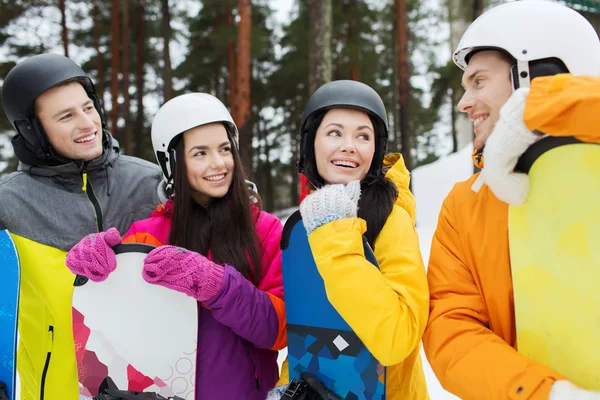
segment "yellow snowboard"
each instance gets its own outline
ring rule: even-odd
[[[565,143],[565,139],[545,138],[530,149],[530,189],[527,201],[519,207],[509,207],[509,239],[516,319],[518,351],[566,376],[569,380],[585,389],[600,390],[600,144]]]

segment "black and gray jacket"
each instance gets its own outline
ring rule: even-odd
[[[0,180],[0,229],[8,229],[18,251],[20,264],[19,339],[17,366],[21,383],[21,400],[53,399],[79,400],[78,378],[72,317],[72,301],[74,276],[65,265],[66,252],[89,233],[101,231],[114,227],[123,235],[134,221],[147,218],[161,201],[158,190],[163,175],[158,166],[141,159],[120,155],[118,143],[105,131],[103,156],[86,163],[56,161],[45,165],[13,139],[14,148],[21,162],[17,171]]]
[[[67,251],[87,234],[105,230],[115,226],[123,235],[134,221],[148,217],[161,201],[158,188],[163,177],[158,166],[142,159],[121,155],[117,141],[109,137],[110,146],[106,146],[103,155],[97,159],[79,165],[74,162],[53,166],[28,165],[21,155],[18,171],[3,178],[0,182],[0,228],[7,228],[10,232],[53,247]]]

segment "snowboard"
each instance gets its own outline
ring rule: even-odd
[[[73,329],[78,370],[80,399],[95,397],[107,384],[110,378],[119,390],[129,390],[139,392],[153,392],[168,398],[175,396],[188,400],[195,399],[195,382],[198,312],[196,300],[179,292],[145,282],[142,277],[143,259],[155,247],[145,244],[128,243],[114,246],[118,266],[105,281],[96,283],[82,276],[76,276],[72,307]]]
[[[282,270],[285,300],[287,327],[289,380],[300,379],[303,372],[307,372],[318,379],[330,393],[330,398],[360,400],[385,400],[385,369],[369,351],[328,300],[323,281],[317,269],[299,210],[288,218],[285,224],[281,241],[282,255]],[[373,264],[373,268],[378,268],[378,264],[367,242],[363,237],[365,257]]]
[[[528,173],[530,182],[528,198],[521,206],[509,208],[509,243],[513,285],[518,352],[552,368],[580,387],[600,391],[600,280],[600,210],[598,203],[600,196],[600,145],[582,143],[573,138],[561,138],[547,137],[533,145],[520,159],[517,170]]]
[[[16,400],[16,366],[17,332],[19,295],[20,280],[19,261],[16,248],[7,230],[0,230],[0,282],[2,282],[2,288],[0,291],[0,383],[3,383],[9,400]]]

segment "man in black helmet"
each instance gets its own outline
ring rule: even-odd
[[[21,383],[21,399],[79,399],[77,370],[71,320],[71,304],[74,276],[65,265],[65,253],[87,234],[114,227],[124,233],[133,221],[147,217],[160,202],[159,189],[162,171],[154,164],[135,158],[121,155],[118,144],[111,136],[102,117],[102,110],[92,82],[81,68],[68,58],[54,54],[45,54],[32,57],[16,65],[7,75],[2,86],[2,105],[7,116],[17,133],[11,141],[19,162],[18,171],[0,180],[0,229],[8,229],[19,253],[21,276],[19,311],[19,342],[17,366]]]

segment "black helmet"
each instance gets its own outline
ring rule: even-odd
[[[8,119],[17,132],[26,142],[33,151],[40,156],[48,157],[50,151],[47,136],[33,112],[33,106],[35,101],[41,94],[55,86],[68,80],[76,78],[82,78],[83,86],[101,117],[103,129],[105,125],[102,114],[101,106],[92,81],[80,67],[70,59],[64,56],[56,54],[41,54],[24,60],[11,69],[4,80],[2,87],[2,105]]]
[[[308,131],[314,116],[332,108],[349,108],[358,109],[365,112],[374,123],[376,137],[375,152],[368,175],[375,176],[382,167],[383,159],[387,148],[388,132],[387,113],[382,99],[374,89],[363,83],[351,80],[338,80],[327,83],[316,90],[310,98],[302,115],[300,153],[297,167],[299,172],[304,174],[312,184],[318,187],[322,182],[322,178],[316,173],[316,165],[307,170],[307,162],[314,163],[314,151],[308,148],[314,143],[314,132]],[[313,160],[308,160],[306,155],[312,155]],[[376,129],[378,124],[380,128]]]

